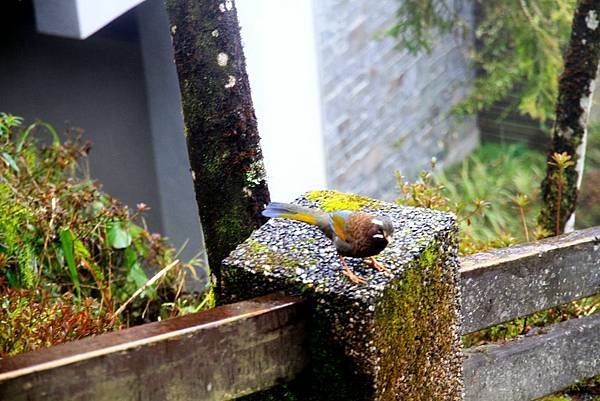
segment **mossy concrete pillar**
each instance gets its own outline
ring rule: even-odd
[[[272,219],[258,230],[224,261],[222,271],[224,298],[231,300],[245,299],[278,290],[303,295],[312,309],[309,329],[311,364],[303,377],[285,387],[252,396],[252,400],[318,400],[329,401],[398,400],[425,401],[461,399],[463,390],[461,375],[461,350],[459,338],[459,299],[456,222],[453,215],[426,209],[402,207],[358,196],[329,191],[320,191],[302,196],[296,203],[329,211],[337,209],[358,209],[392,218],[395,230],[393,242],[376,258],[389,269],[388,273],[375,270],[360,259],[345,258],[353,271],[367,280],[365,285],[353,284],[342,272],[341,263],[331,242],[316,228],[307,224],[283,219]]]

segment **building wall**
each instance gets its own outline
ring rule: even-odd
[[[337,189],[362,193],[384,199],[393,199],[397,194],[394,172],[400,170],[403,175],[414,178],[422,168],[426,168],[431,158],[435,157],[443,164],[455,162],[466,156],[478,144],[478,128],[473,118],[460,123],[447,115],[453,105],[465,98],[473,73],[464,57],[471,43],[471,37],[460,38],[448,34],[436,41],[431,54],[413,56],[396,48],[393,38],[376,39],[377,34],[394,24],[398,0],[383,0],[375,2],[367,0],[314,1],[319,59],[324,137],[328,186]],[[468,4],[464,4],[463,14],[468,20],[471,13]]]
[[[257,117],[269,188],[273,200],[290,201],[303,192],[322,188],[326,185],[322,138],[322,130],[317,59],[312,2],[308,0],[236,0],[236,4],[254,105]]]
[[[84,130],[83,139],[92,141],[92,151],[89,158],[92,176],[100,180],[105,190],[131,206],[142,201],[153,207],[154,212],[148,216],[149,222],[156,230],[161,230],[160,207],[154,187],[156,176],[151,156],[152,145],[148,138],[149,129],[142,62],[136,26],[126,23],[109,27],[85,41],[48,36],[36,32],[31,8],[22,7],[17,10],[18,16],[10,27],[4,27],[5,32],[0,38],[0,110],[25,117],[29,122],[38,119],[49,122],[60,132],[76,127]]]
[[[169,21],[163,0],[147,0],[134,10],[140,34],[140,39],[151,141],[153,146],[153,159],[157,178],[155,190],[160,201],[163,231],[178,248],[187,243],[181,255],[185,260],[200,254],[207,265],[203,236],[191,173],[184,131],[183,115],[179,85],[171,41]]]
[[[200,228],[187,157],[176,73],[173,64],[166,13],[153,0],[120,17],[86,40],[67,39],[36,33],[31,3],[26,1],[9,2],[6,22],[0,25],[0,110],[24,117],[30,122],[36,119],[51,122],[60,133],[71,127],[83,128],[83,140],[90,140],[93,145],[89,158],[91,176],[101,183],[104,190],[133,208],[141,201],[152,207],[146,218],[150,230],[169,236],[177,248],[190,239],[182,258],[192,257],[203,248]],[[137,13],[141,13],[144,21],[154,20],[138,29]],[[142,47],[141,33],[146,36]],[[149,101],[150,92],[155,98]]]

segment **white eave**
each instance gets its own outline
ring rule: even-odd
[[[37,30],[42,33],[78,39],[85,39],[127,11],[146,0],[34,0],[34,5]]]

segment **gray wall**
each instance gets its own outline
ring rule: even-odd
[[[135,9],[139,30],[146,86],[148,116],[153,147],[153,158],[157,173],[156,189],[162,209],[163,230],[176,244],[182,245],[187,239],[188,243],[182,255],[187,258],[195,256],[196,252],[201,252],[203,259],[207,263],[198,209],[195,197],[184,132],[183,116],[180,93],[171,41],[169,22],[163,0],[147,0]]]
[[[478,130],[473,118],[459,124],[447,115],[453,105],[465,97],[473,74],[466,61],[465,54],[471,44],[471,38],[462,39],[449,36],[439,38],[430,55],[412,56],[395,48],[395,41],[390,38],[374,40],[378,33],[394,24],[394,16],[399,0],[335,0],[317,1],[315,5],[317,37],[320,61],[321,88],[328,185],[339,190],[358,192],[384,199],[392,199],[398,195],[393,172],[400,170],[403,174],[414,178],[422,168],[427,168],[430,158],[435,156],[442,164],[457,161],[466,156],[478,143]],[[471,13],[466,3],[464,13],[468,19]]]
[[[160,207],[154,186],[156,175],[151,157],[152,145],[148,138],[149,129],[141,55],[135,29],[131,31],[107,30],[85,41],[66,39],[37,34],[30,13],[24,9],[19,19],[15,19],[13,27],[6,27],[0,39],[0,110],[25,117],[29,121],[39,119],[50,122],[61,132],[70,127],[84,128],[84,139],[92,140],[93,146],[90,156],[91,175],[101,181],[105,190],[130,205],[143,201],[155,209],[147,218],[153,229],[161,230]]]
[[[202,247],[201,232],[189,168],[182,125],[177,80],[168,43],[170,38],[164,13],[149,3],[143,11],[132,10],[86,40],[74,40],[42,35],[35,32],[32,6],[26,2],[9,2],[15,9],[7,11],[11,22],[0,24],[0,110],[25,117],[29,121],[39,119],[50,122],[61,132],[68,127],[80,127],[84,129],[84,139],[92,140],[93,146],[90,156],[91,175],[102,183],[104,190],[132,207],[141,201],[153,208],[146,217],[150,230],[161,232],[171,238],[174,245],[179,246],[187,239],[191,240],[183,258],[196,254]],[[141,40],[136,13],[144,13],[142,17],[147,18],[156,13],[156,28],[142,23],[144,35],[156,36]],[[149,49],[148,40],[157,40],[157,48]],[[149,101],[148,93],[157,98]],[[144,62],[151,65],[145,69]]]

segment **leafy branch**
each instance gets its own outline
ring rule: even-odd
[[[489,108],[501,100],[510,100],[507,112],[514,109],[543,123],[553,116],[558,90],[557,79],[563,67],[562,52],[568,41],[576,0],[510,0],[495,2],[478,0],[474,2],[476,25],[475,29],[469,29],[469,23],[464,17],[463,2],[454,0],[402,0],[396,12],[397,22],[385,32],[398,39],[398,46],[414,54],[431,51],[435,43],[435,38],[441,34],[455,33],[463,35],[470,32],[474,35],[476,44],[470,53],[470,58],[478,72],[473,84],[471,93],[467,99],[456,106],[455,112],[463,115],[476,113]]]

